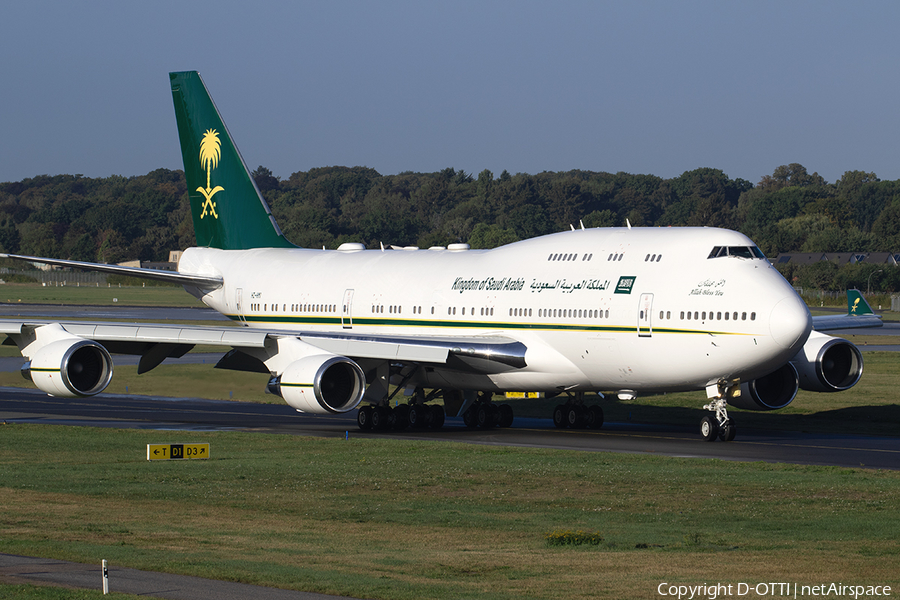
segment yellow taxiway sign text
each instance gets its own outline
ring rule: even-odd
[[[210,451],[208,443],[184,443],[182,444],[147,444],[147,460],[197,459],[209,459]]]

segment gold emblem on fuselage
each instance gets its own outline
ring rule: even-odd
[[[212,129],[206,131],[200,145],[200,163],[206,169],[207,175],[207,188],[198,187],[197,191],[203,194],[206,199],[202,206],[201,219],[205,217],[207,212],[217,219],[216,204],[212,199],[217,192],[225,190],[220,186],[210,188],[210,178],[211,170],[216,168],[221,155],[220,150],[220,141],[216,130]]]

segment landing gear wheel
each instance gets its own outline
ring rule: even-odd
[[[407,405],[400,405],[393,408],[394,421],[393,426],[395,430],[400,430],[406,429],[409,425],[409,417],[410,407]]]
[[[585,424],[585,409],[581,406],[572,406],[568,408],[566,414],[567,426],[571,428],[583,428]]]
[[[359,429],[364,430],[368,430],[372,428],[372,406],[366,406],[359,409],[357,417],[357,421]]]
[[[500,414],[499,423],[499,427],[504,428],[511,427],[514,419],[514,413],[512,407],[508,404],[503,404],[499,405]]]
[[[725,423],[720,426],[718,434],[720,440],[725,442],[729,442],[734,440],[736,435],[736,428],[733,421],[729,418]]]
[[[389,419],[388,410],[382,406],[372,407],[371,422],[372,429],[377,430],[382,430],[388,428],[390,424]]]
[[[414,404],[409,407],[408,417],[409,426],[415,428],[420,428],[425,426],[425,422],[426,406],[419,404]]]
[[[474,405],[465,410],[463,414],[463,419],[464,423],[467,428],[476,428],[476,408]]]
[[[434,429],[440,429],[444,425],[445,419],[445,412],[442,406],[438,405],[431,405],[430,408],[431,418],[430,427]]]
[[[601,429],[604,423],[604,414],[602,408],[596,404],[588,408],[589,417],[588,418],[588,426],[592,429]]]
[[[493,426],[493,422],[492,415],[487,405],[482,404],[476,409],[475,418],[475,423],[478,428],[489,428]]]
[[[710,442],[715,440],[719,433],[719,428],[718,423],[715,417],[708,414],[701,419],[700,429],[701,435],[705,441]]]
[[[563,428],[567,427],[566,414],[566,409],[565,405],[557,405],[553,412],[553,417],[554,425],[558,428]]]

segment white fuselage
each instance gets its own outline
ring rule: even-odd
[[[714,247],[751,248],[755,245],[741,233],[713,228],[616,228],[569,231],[519,242],[491,250],[355,250],[263,249],[238,251],[192,248],[183,253],[179,271],[223,276],[225,286],[200,297],[207,305],[250,327],[383,336],[500,336],[521,342],[527,349],[524,368],[476,376],[437,370],[430,382],[468,389],[523,390],[596,390],[671,391],[703,388],[722,380],[748,380],[767,374],[788,361],[804,343],[812,326],[808,309],[784,278],[763,257],[709,256]]]

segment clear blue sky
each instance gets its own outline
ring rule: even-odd
[[[503,2],[412,2],[126,1],[90,2],[14,0],[4,3],[0,25],[0,181],[14,181],[41,174],[79,173],[91,177],[143,175],[156,168],[182,168],[167,73],[176,70],[200,70],[249,167],[264,165],[283,179],[295,171],[332,165],[369,166],[386,175],[406,171],[434,172],[450,166],[476,175],[482,170],[536,173],[577,169],[676,176],[692,168],[713,167],[755,183],[779,165],[796,162],[834,182],[847,170],[873,171],[882,179],[900,179],[897,147],[900,51],[900,2],[767,1]]]

